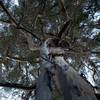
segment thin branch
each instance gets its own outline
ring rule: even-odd
[[[5,63],[3,62],[7,60],[5,59],[9,59],[12,60],[12,59],[18,62],[26,62],[30,60],[27,58],[22,58],[10,56],[9,55],[5,57],[3,58],[4,57],[0,57],[0,63]],[[39,63],[41,61],[32,61],[35,63]]]
[[[91,53],[96,54],[100,54],[100,52],[98,51],[91,51]]]
[[[68,26],[69,26],[71,22],[71,19],[69,15],[68,16],[68,11],[66,9],[65,5],[63,4],[65,4],[64,0],[59,0],[59,2],[61,7],[62,13],[63,11],[65,18],[66,16],[67,21],[66,22],[58,34],[58,38],[61,38],[67,28],[68,32],[69,30]],[[68,33],[67,32],[67,34],[68,34]]]
[[[15,88],[20,89],[28,90],[32,90],[36,88],[36,84],[35,84],[31,86],[26,86],[22,84],[10,83],[6,82],[4,83],[0,83],[0,86],[3,87]]]
[[[66,9],[66,8],[64,4],[65,4],[64,0],[59,0],[61,6],[61,10],[62,10],[64,14],[68,21],[69,18],[70,20],[70,18]]]
[[[55,63],[51,61],[47,58],[41,56],[42,59],[52,64],[56,64]]]
[[[66,21],[66,22],[58,34],[58,38],[61,38],[62,36],[62,35],[70,24],[71,22],[71,20],[70,20]]]
[[[13,16],[11,16],[11,15],[4,5],[2,1],[0,0],[0,5],[2,8],[10,18],[17,26],[17,23]]]
[[[22,94],[22,99],[25,100],[29,100],[30,96],[32,96],[32,90],[28,91],[25,91],[27,92]]]
[[[32,32],[21,25],[16,28],[19,29],[20,29],[30,34],[35,38],[42,42],[42,40],[34,34],[32,33],[34,32]]]
[[[2,8],[6,13],[15,25],[19,29],[23,30],[29,33],[35,38],[36,38],[40,41],[42,40],[30,31],[23,27],[25,27],[19,24],[15,19],[10,13],[7,8],[4,6],[3,2],[0,0],[0,5]],[[19,25],[20,25],[20,26]]]

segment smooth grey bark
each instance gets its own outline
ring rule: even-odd
[[[51,91],[49,85],[49,80],[50,82],[47,71],[45,69],[43,70],[42,70],[38,80],[37,83],[35,94],[35,100],[53,100]]]
[[[69,67],[69,69],[65,72],[67,73],[63,73],[62,69],[60,68],[62,67],[57,67],[56,70],[57,73],[55,74],[57,75],[61,90],[63,94],[64,100],[97,100],[96,95],[95,97],[94,91],[90,84],[85,81],[85,80],[80,77],[80,76],[73,68]]]
[[[63,95],[63,99],[61,100],[97,100],[95,95],[94,92],[94,91],[90,84],[88,83],[83,79],[80,76],[72,67],[68,65],[68,64],[65,60],[63,56],[64,55],[64,51],[63,48],[55,47],[56,46],[51,43],[53,43],[51,38],[49,39],[47,39],[44,43],[41,50],[41,56],[46,59],[42,59],[41,64],[43,66],[41,66],[43,70],[42,70],[39,78],[37,83],[36,94],[36,100],[53,100],[52,95],[52,94],[48,85],[48,82],[51,81],[47,76],[48,76],[45,69],[48,69],[48,71],[52,71],[49,69],[52,69],[54,66],[55,71],[53,73],[56,77],[57,78],[53,80],[60,85],[58,88],[61,92],[62,97]]]

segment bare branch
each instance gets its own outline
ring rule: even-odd
[[[6,59],[11,59],[12,60],[13,59],[18,62],[28,62],[29,60],[30,59],[26,58],[14,57],[9,55],[5,57],[3,58],[4,57],[0,57],[0,63],[5,63]],[[35,63],[39,63],[41,61],[32,61]]]
[[[10,83],[6,82],[4,83],[0,83],[0,86],[3,87],[15,88],[20,89],[28,90],[32,90],[36,88],[36,84],[35,84],[31,86],[26,86],[22,84]]]
[[[25,100],[29,100],[30,96],[32,96],[32,90],[28,90],[30,91],[25,91],[27,92],[22,94],[22,99]]]
[[[91,53],[95,54],[99,54],[100,56],[100,52],[98,51],[91,51]]]
[[[59,0],[60,5],[62,10],[64,14],[68,21],[69,18],[70,20],[70,18],[66,9],[65,5],[63,4],[65,4],[64,0]]]
[[[63,27],[61,29],[59,33],[58,34],[58,38],[61,38],[63,34],[70,24],[71,20],[71,19],[68,14],[68,13],[64,4],[65,3],[64,0],[59,0],[60,5],[63,13],[64,13],[64,17],[65,16],[67,20]],[[69,30],[69,29],[68,28],[68,30]]]
[[[61,38],[63,33],[64,33],[67,28],[69,25],[71,21],[72,20],[70,20],[66,21],[66,22],[58,34],[58,38]]]
[[[6,13],[9,17],[15,24],[16,26],[18,24],[14,18],[12,15],[11,17],[11,15],[4,5],[2,1],[0,1],[0,5],[2,8]]]

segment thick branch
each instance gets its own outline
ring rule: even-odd
[[[0,83],[0,86],[3,87],[15,88],[20,89],[28,90],[32,90],[36,88],[36,84],[35,84],[31,86],[26,86],[22,84],[10,83],[4,82],[6,83]]]

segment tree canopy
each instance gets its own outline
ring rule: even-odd
[[[66,59],[71,66],[95,88],[96,87],[100,89],[100,34],[100,0],[0,0],[0,96],[1,100],[29,100],[29,98],[34,100],[35,96],[34,95],[34,91],[36,87],[36,80],[38,79],[40,70],[40,47],[41,45],[47,38],[52,37],[61,37],[62,42],[64,40],[70,49],[66,51]],[[55,100],[59,100],[59,97],[55,96]],[[100,95],[100,91],[96,91],[99,92]]]

